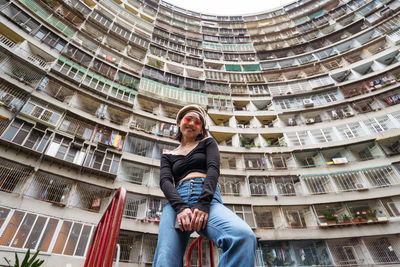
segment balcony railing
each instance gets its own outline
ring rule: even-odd
[[[0,158],[0,191],[20,193],[22,188],[27,180],[33,172],[33,168],[22,165],[2,158]]]

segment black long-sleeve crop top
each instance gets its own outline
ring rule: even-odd
[[[191,208],[197,208],[205,212],[209,213],[209,209],[210,203],[213,198],[216,188],[220,171],[220,156],[218,146],[216,142],[213,138],[206,138],[198,143],[198,145],[186,155],[171,154],[165,153],[161,156],[160,171],[160,188],[177,214],[186,208],[189,208],[188,204],[182,199],[174,185],[179,183],[178,182],[191,172],[198,172],[205,173],[206,175],[202,191],[196,204]]]

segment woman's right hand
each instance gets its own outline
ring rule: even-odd
[[[191,231],[192,229],[192,223],[191,223],[193,216],[192,210],[189,208],[185,208],[184,210],[180,212],[177,216],[178,224],[181,231]]]

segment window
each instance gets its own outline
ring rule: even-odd
[[[386,166],[388,167],[373,168],[365,170],[363,172],[370,184],[374,187],[383,187],[395,185],[400,183],[400,178],[397,172],[394,170],[392,166]]]
[[[244,157],[245,165],[246,169],[264,169],[266,164],[266,160],[262,154],[258,155],[251,155],[245,154]]]
[[[278,192],[279,195],[286,196],[295,196],[301,188],[301,185],[299,177],[295,176],[290,176],[286,177],[276,177],[274,178],[275,182]]]
[[[36,118],[52,125],[57,125],[62,115],[62,111],[59,109],[50,104],[45,102],[38,99],[30,99],[24,106],[21,111],[23,113]]]
[[[118,154],[110,152],[109,151],[105,152],[101,150],[97,150],[96,148],[92,147],[91,147],[86,157],[86,159],[84,165],[86,167],[92,168],[98,170],[99,170],[113,174],[117,173],[121,156]]]
[[[250,191],[252,196],[265,196],[269,195],[270,196],[274,194],[273,184],[272,179],[271,177],[263,177],[251,176],[250,178],[249,176],[249,181]]]
[[[98,143],[100,143],[111,147],[117,149],[122,149],[124,143],[125,137],[125,135],[116,130],[115,130],[105,127],[98,126],[97,130],[93,139],[93,142]]]
[[[86,53],[82,51],[78,48],[70,44],[64,49],[63,54],[64,55],[68,57],[73,59],[76,62],[83,66],[88,67],[89,66],[91,62],[93,57]]]
[[[84,256],[87,248],[88,243],[92,230],[92,225],[86,225],[81,223],[68,221],[63,221],[62,225],[57,237],[52,253],[59,254],[74,256]]]
[[[255,219],[257,224],[257,227],[263,228],[272,229],[274,228],[273,213],[274,208],[264,207],[253,207]]]
[[[91,68],[95,71],[99,73],[100,73],[100,75],[104,76],[112,80],[116,79],[115,78],[116,72],[117,70],[106,63],[103,62],[97,59],[95,59],[93,64]]]
[[[309,212],[311,211],[307,208],[283,208],[283,211],[285,215],[285,217],[290,228],[306,228],[306,224],[305,215],[307,211]]]
[[[2,139],[16,143],[22,145],[30,131],[33,126],[33,125],[24,121],[17,119],[15,119],[6,131],[3,136]]]
[[[153,148],[155,144],[153,141],[147,140],[132,136],[128,136],[126,140],[126,144],[124,147],[124,152],[132,153],[138,155],[148,157],[152,157],[153,152]]]
[[[78,119],[68,115],[66,115],[59,128],[59,130],[86,140],[90,140],[91,137],[95,126],[89,123],[85,122],[82,118]]]
[[[326,193],[333,192],[333,187],[331,181],[330,176],[326,175],[317,175],[315,176],[302,176],[302,178],[310,194],[322,194]]]
[[[24,166],[4,159],[0,159],[0,190],[7,192],[18,192],[21,190],[27,179],[33,173],[33,168]]]
[[[400,259],[396,253],[398,251],[397,246],[398,242],[395,238],[379,237],[372,237],[370,238],[365,238],[364,241],[366,246],[372,257],[373,261],[377,264],[400,263]]]
[[[13,87],[9,86],[5,84],[1,84],[3,85],[0,85],[0,103],[4,105],[5,107],[13,112],[18,110],[22,107],[25,102],[27,95],[25,92]]]
[[[37,21],[30,16],[12,3],[4,8],[1,12],[11,20],[21,27],[26,32],[30,33],[37,29],[40,25]]]
[[[56,49],[59,52],[61,52],[64,48],[67,43],[67,42],[51,31],[46,28],[47,27],[42,26],[36,33],[34,37],[42,41],[52,48]]]
[[[365,188],[364,184],[359,172],[350,172],[346,173],[332,174],[332,178],[334,179],[335,183],[340,191],[345,191],[356,190],[360,189]]]
[[[253,217],[252,210],[251,206],[247,205],[224,205],[227,207],[232,210],[235,214],[245,221],[250,227],[254,228],[255,226],[254,218]]]
[[[41,200],[59,204],[64,205],[67,203],[68,196],[71,189],[73,185],[73,181],[59,176],[46,173],[42,172],[37,172],[34,177],[27,190],[26,195]]]
[[[121,180],[137,184],[145,184],[143,185],[149,184],[151,177],[151,168],[148,166],[137,163],[131,162],[124,160],[121,162],[121,166],[120,169],[118,173],[118,179]]]
[[[110,189],[104,188],[94,185],[78,182],[76,187],[76,191],[74,193],[71,198],[70,205],[74,207],[93,212],[99,212],[102,207],[107,204],[105,199],[108,199],[112,193]]]
[[[223,195],[228,195],[239,196],[240,194],[241,183],[245,182],[244,181],[244,179],[239,177],[232,177],[224,176],[220,176],[218,181],[220,186],[222,196]]]

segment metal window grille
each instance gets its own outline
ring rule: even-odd
[[[385,166],[387,167],[382,167],[365,170],[363,172],[372,187],[382,187],[395,185],[400,183],[400,178],[398,173],[394,170],[392,166]]]
[[[91,137],[94,130],[95,126],[82,120],[83,119],[78,119],[71,116],[67,115],[62,122],[59,128],[62,131],[78,137],[86,140],[90,140]]]
[[[273,213],[273,212],[277,210],[275,208],[261,207],[253,207],[254,214],[257,225],[257,227],[263,228],[267,228],[272,229],[274,228]]]
[[[143,233],[132,232],[124,230],[121,230],[119,234],[118,243],[120,246],[120,261],[123,262],[138,263],[140,262],[141,254],[141,250],[143,237]]]
[[[24,63],[14,59],[10,58],[9,58],[3,63],[2,67],[3,71],[10,76],[35,88],[44,76],[44,75],[36,71],[32,68],[29,68],[26,63],[25,65]]]
[[[279,195],[286,196],[295,196],[298,192],[296,191],[300,191],[299,186],[301,189],[300,178],[296,176],[288,176],[286,177],[276,177],[274,178],[275,182],[278,192]]]
[[[272,178],[270,177],[261,177],[251,176],[253,177],[249,177],[249,183],[250,191],[252,196],[262,196],[273,195],[274,191],[273,188]]]
[[[162,212],[163,208],[167,202],[167,200],[163,198],[149,198],[148,201],[148,208],[146,216],[146,221],[151,222],[160,222]]]
[[[112,194],[111,190],[97,186],[78,182],[76,188],[74,196],[71,201],[70,206],[94,212],[99,212],[106,199]]]
[[[363,265],[368,262],[367,258],[363,251],[366,250],[365,249],[361,242],[357,237],[352,239],[344,239],[328,240],[327,242],[333,258],[336,264],[340,266],[346,266]]]
[[[152,263],[153,261],[154,256],[156,248],[157,242],[157,235],[147,234],[145,234],[143,240],[141,255],[141,261],[139,262],[146,263]]]
[[[285,216],[286,220],[288,223],[289,227],[294,228],[306,228],[305,214],[305,210],[307,210],[307,208],[299,208],[297,209],[285,208],[283,209]]]
[[[302,178],[310,194],[323,194],[335,191],[333,189],[333,188],[330,177],[329,175],[317,175],[315,176],[302,176]]]
[[[24,184],[27,179],[33,172],[33,168],[24,166],[4,159],[0,158],[0,190],[8,192],[20,192]]]
[[[67,179],[60,176],[55,175],[39,171],[35,174],[33,178],[25,195],[28,196],[45,201],[66,205],[68,197],[73,184],[73,180]]]
[[[4,105],[8,109],[12,111],[14,111],[18,110],[23,106],[25,102],[27,97],[27,93],[14,87],[8,85],[4,83],[0,85],[0,103]]]
[[[400,241],[399,238],[377,237],[371,238],[365,238],[364,240],[365,244],[373,259],[376,264],[396,264],[400,263],[399,254]]]
[[[245,182],[244,181],[244,179],[239,177],[232,177],[224,176],[220,176],[218,181],[220,186],[222,196],[223,195],[231,195],[238,196],[240,195],[240,191],[241,183]]]
[[[62,115],[63,111],[60,109],[50,104],[38,99],[31,98],[28,101],[23,107],[21,111],[21,112],[34,117],[43,121],[49,123],[53,125],[57,125]]]
[[[381,201],[383,205],[390,217],[400,217],[400,201],[394,201],[390,198],[382,198]]]
[[[10,120],[6,119],[0,117],[0,137],[3,134],[4,130],[8,127],[9,123],[9,121]]]
[[[128,136],[126,140],[126,144],[124,147],[124,151],[142,156],[146,156],[151,157],[153,149],[155,143],[152,141],[143,139],[133,136]]]
[[[362,176],[361,172],[350,172],[346,173],[332,174],[332,177],[335,183],[340,191],[349,191],[361,189],[366,187],[363,182]]]
[[[121,180],[133,183],[140,184],[147,183],[147,180],[150,178],[151,168],[148,166],[123,160],[121,163],[120,171],[118,173],[118,179]]]
[[[123,216],[131,219],[144,220],[146,217],[146,215],[148,207],[148,199],[147,197],[133,194],[128,194],[127,197],[125,204]]]

